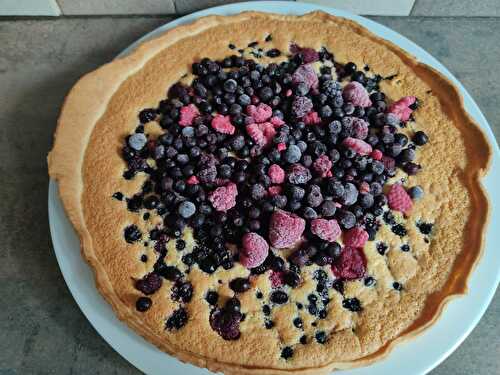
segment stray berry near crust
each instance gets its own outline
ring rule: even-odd
[[[425,196],[422,186],[408,187],[389,181],[399,170],[408,175],[418,174],[423,166],[414,163],[420,146],[427,144],[430,138],[422,131],[417,131],[410,137],[401,131],[421,106],[413,95],[389,101],[378,85],[382,78],[366,66],[361,72],[353,62],[338,64],[330,51],[291,44],[289,52],[265,47],[261,40],[247,42],[243,49],[230,42],[227,49],[239,51],[243,56],[231,55],[219,61],[204,58],[192,64],[194,78],[190,84],[176,82],[157,108],[146,108],[139,112],[140,128],[125,138],[121,155],[128,166],[123,178],[132,179],[139,174],[146,174],[146,182],[137,193],[126,199],[128,211],[142,215],[149,222],[158,216],[162,221],[148,233],[158,257],[152,270],[134,285],[144,295],[151,295],[163,286],[163,278],[170,283],[170,299],[181,306],[166,319],[166,330],[178,330],[188,323],[186,305],[194,298],[194,290],[189,278],[194,266],[207,275],[225,272],[240,264],[249,276],[235,277],[225,282],[234,295],[221,305],[220,290],[206,290],[203,297],[210,311],[206,318],[212,328],[223,340],[236,340],[241,337],[240,325],[245,324],[239,297],[253,289],[255,277],[268,278],[271,292],[252,291],[261,306],[258,311],[266,329],[276,329],[271,310],[290,304],[314,317],[313,328],[318,325],[317,319],[328,319],[327,304],[334,303],[330,293],[344,293],[344,286],[351,281],[362,280],[363,287],[372,288],[377,282],[372,276],[366,276],[367,262],[364,249],[369,241],[375,241],[381,227],[387,225],[395,236],[406,237],[405,223],[395,219],[394,213],[407,213]],[[303,285],[305,273],[315,270],[313,275],[315,291],[300,303],[290,291]],[[329,335],[324,331],[305,331],[312,339],[302,336],[298,343],[305,345],[311,341],[326,345]],[[182,253],[179,264],[167,264],[167,242],[175,237],[175,249]],[[124,239],[132,245],[144,236],[135,224],[124,228]],[[341,306],[354,314],[362,311],[362,301],[356,298],[344,298]],[[148,135],[146,123],[157,121],[164,132],[158,136]],[[136,310],[143,312],[151,308],[152,300],[142,296],[137,299]],[[281,357],[289,361],[293,358],[295,343],[283,347]],[[423,235],[430,235],[432,224],[415,223]],[[303,319],[297,316],[291,320],[295,329],[306,330]],[[379,240],[375,246],[379,254],[386,255],[389,246]],[[185,238],[188,231],[192,232],[193,246]],[[112,198],[123,201],[123,193],[116,192]],[[394,282],[394,290],[402,290],[401,284]],[[263,58],[272,61],[266,65],[258,61]],[[409,251],[409,245],[401,245],[401,251]],[[265,42],[272,42],[272,35],[266,35]]]

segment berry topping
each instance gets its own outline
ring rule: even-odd
[[[131,148],[137,151],[139,151],[143,149],[147,142],[147,140],[146,136],[142,133],[135,133],[128,138],[128,143]]]
[[[284,283],[284,273],[280,271],[272,271],[269,276],[269,279],[271,283],[272,288],[277,288],[283,285]]]
[[[354,106],[367,107],[371,106],[372,104],[367,91],[363,85],[358,82],[354,81],[349,83],[344,87],[342,95],[346,102],[351,102]]]
[[[289,50],[290,48],[290,52],[294,55],[300,54],[301,58],[304,63],[310,63],[318,61],[320,58],[320,54],[315,50],[311,48],[304,47],[304,48],[299,46],[296,44],[291,44]]]
[[[180,112],[180,116],[179,125],[184,126],[190,126],[193,124],[193,120],[200,115],[198,108],[193,104],[188,104],[190,105],[184,106],[182,107],[179,112]]]
[[[166,324],[166,329],[169,330],[177,330],[181,328],[186,324],[188,320],[188,316],[187,311],[183,308],[181,307],[173,312],[171,316],[167,319]]]
[[[339,257],[332,266],[332,270],[336,276],[346,280],[352,280],[361,278],[365,275],[366,265],[366,259],[361,249],[347,246],[343,248],[343,249]]]
[[[361,155],[368,155],[372,152],[372,148],[369,144],[364,141],[363,140],[350,137],[346,137],[342,143],[345,147],[352,150],[357,153]]]
[[[280,184],[284,182],[285,178],[285,173],[283,169],[277,164],[273,164],[269,167],[268,174],[271,179],[271,183],[276,184]]]
[[[312,100],[308,98],[303,96],[296,96],[292,103],[292,112],[295,117],[300,118],[304,117],[307,114],[313,109],[313,105]]]
[[[228,134],[232,135],[235,131],[235,127],[231,124],[230,117],[231,116],[225,116],[218,114],[212,119],[211,123],[211,127],[218,132],[224,134]]]
[[[128,225],[124,230],[124,235],[126,242],[131,243],[137,242],[138,241],[142,238],[142,234],[138,227],[135,225]]]
[[[279,249],[289,247],[299,240],[305,228],[305,220],[294,214],[282,210],[278,210],[272,214],[269,225],[269,238],[271,245]]]
[[[235,340],[240,337],[240,333],[239,326],[241,319],[241,313],[224,309],[216,309],[211,312],[209,320],[211,328],[215,331],[225,340]]]
[[[347,298],[349,299],[344,299],[342,304],[344,308],[345,308],[353,312],[358,312],[362,310],[362,308],[360,302],[357,298]]]
[[[287,171],[287,179],[291,184],[298,185],[302,185],[307,183],[312,177],[310,170],[305,167],[301,164],[297,163],[290,166],[290,167]]]
[[[326,155],[322,155],[316,159],[313,164],[313,169],[319,176],[324,177],[328,177],[331,173],[332,163],[328,156]]]
[[[269,249],[269,246],[265,239],[256,233],[248,233],[243,236],[242,241],[242,248],[240,252],[239,260],[241,264],[245,267],[249,269],[259,266],[264,262],[267,257]]]
[[[344,243],[346,246],[353,247],[362,248],[368,240],[369,236],[367,232],[363,229],[360,227],[354,227],[344,233]]]
[[[141,279],[137,280],[135,284],[135,288],[140,291],[146,295],[150,295],[157,291],[162,285],[162,280],[160,276],[155,273],[151,273],[146,275]]]
[[[391,187],[387,195],[388,203],[391,209],[405,213],[409,211],[412,207],[413,203],[410,197],[402,185],[398,184],[391,185]]]
[[[209,193],[208,198],[214,208],[218,211],[226,211],[230,209],[236,205],[236,197],[238,193],[237,187],[234,183],[230,183],[225,186],[221,186],[215,189],[213,192]]]
[[[151,306],[152,305],[152,301],[150,298],[146,297],[139,297],[136,302],[136,310],[140,312],[144,312],[148,310]]]
[[[292,81],[296,86],[302,83],[306,85],[308,89],[313,89],[317,88],[318,84],[318,77],[311,64],[305,64],[298,67],[295,71],[292,76]]]
[[[252,118],[255,123],[262,123],[268,120],[272,115],[272,109],[269,105],[262,103],[260,103],[260,104],[256,106],[252,105],[247,106],[246,111],[248,115]]]
[[[402,121],[408,121],[413,111],[411,107],[416,101],[416,97],[412,96],[406,96],[393,103],[388,107],[387,112],[392,114],[399,118]]]
[[[330,242],[334,241],[340,236],[341,232],[340,227],[338,223],[335,219],[328,220],[324,219],[315,219],[311,221],[311,232],[316,235],[323,240]]]

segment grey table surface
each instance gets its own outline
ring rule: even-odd
[[[80,311],[65,284],[53,253],[47,218],[47,178],[46,155],[52,144],[52,135],[64,96],[81,75],[108,61],[137,38],[168,21],[169,17],[136,17],[92,17],[27,20],[0,19],[0,172],[3,177],[0,186],[0,235],[3,241],[0,247],[0,299],[4,302],[0,312],[0,374],[137,374],[137,370],[115,352],[95,331]],[[375,17],[374,19],[398,31],[423,47],[445,64],[463,83],[478,103],[494,130],[497,140],[500,136],[500,76],[497,66],[500,60],[500,18],[468,17]],[[433,371],[432,375],[470,374],[485,375],[500,374],[500,297],[499,292],[475,330],[453,354]]]

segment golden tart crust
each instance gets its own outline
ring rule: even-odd
[[[182,360],[215,371],[243,374],[326,373],[331,370],[366,365],[385,356],[395,344],[420,332],[435,322],[449,298],[466,293],[468,278],[480,256],[489,207],[486,195],[479,181],[487,169],[491,153],[486,137],[465,111],[457,88],[438,72],[352,21],[317,12],[298,17],[246,11],[236,16],[209,16],[168,31],[154,40],[144,42],[130,55],[113,61],[81,78],[67,96],[58,123],[54,146],[48,158],[50,176],[58,181],[60,195],[67,213],[80,238],[82,253],[94,270],[97,287],[122,321],[162,350]],[[162,288],[152,296],[154,306],[145,313],[136,312],[135,301],[142,294],[134,288],[134,281],[151,271],[155,256],[149,247],[149,262],[143,263],[138,260],[144,249],[142,243],[131,245],[123,241],[123,227],[133,223],[146,232],[154,224],[142,221],[142,216],[127,211],[123,203],[110,199],[114,192],[120,191],[129,196],[136,192],[144,180],[144,175],[128,181],[121,178],[126,166],[120,155],[123,138],[137,126],[137,114],[142,108],[155,107],[168,88],[190,70],[191,63],[203,57],[221,59],[231,54],[228,43],[245,46],[255,40],[262,40],[270,33],[274,39],[267,45],[287,52],[290,42],[317,49],[326,46],[342,64],[353,60],[359,67],[368,64],[373,71],[383,76],[398,75],[395,79],[381,82],[381,89],[392,101],[406,95],[418,96],[422,104],[410,129],[425,130],[432,142],[420,150],[418,160],[424,167],[420,174],[409,177],[409,185],[423,185],[427,195],[415,205],[407,221],[408,237],[412,252],[390,251],[384,257],[376,251],[375,245],[381,238],[393,249],[398,249],[403,242],[386,228],[379,231],[376,240],[365,245],[368,273],[377,277],[376,287],[364,288],[361,281],[346,282],[345,296],[359,298],[364,307],[362,312],[354,313],[342,308],[342,296],[333,292],[327,319],[321,320],[316,329],[310,326],[311,318],[291,304],[273,310],[274,330],[265,329],[261,312],[261,303],[252,292],[243,293],[240,298],[247,319],[240,324],[241,338],[235,341],[225,341],[211,329],[208,319],[210,308],[204,299],[207,290],[217,287],[222,298],[233,295],[226,283],[234,277],[249,275],[240,264],[228,271],[221,269],[208,276],[194,267],[188,277],[194,286],[193,300],[186,307],[189,314],[189,323],[178,331],[165,331],[165,320],[178,305],[170,298],[170,281],[164,281]],[[291,323],[297,314],[303,317],[306,330],[323,329],[330,333],[327,343],[296,344],[293,359],[285,360],[279,356],[284,344],[296,343],[302,334]],[[434,223],[434,233],[427,244],[414,223],[420,220]],[[266,275],[261,275],[251,283],[268,297],[270,286]],[[314,284],[306,277],[304,286],[292,292],[295,299],[305,299]],[[404,292],[397,292],[391,287],[394,280],[404,282]],[[146,125],[146,132],[152,134],[161,130],[152,123]],[[167,260],[180,263],[175,250],[171,249]]]

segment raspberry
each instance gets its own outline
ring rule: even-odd
[[[331,242],[335,241],[340,235],[341,231],[340,227],[338,223],[335,219],[330,220],[322,219],[315,219],[311,221],[311,232],[316,235],[323,240]]]
[[[199,179],[195,176],[194,175],[190,177],[186,180],[186,183],[189,185],[194,185],[199,184]]]
[[[271,283],[272,288],[277,288],[283,285],[284,283],[284,272],[280,271],[271,271],[270,276],[269,274],[269,279]]]
[[[300,53],[302,56],[304,63],[311,63],[319,60],[319,53],[315,50],[311,48],[303,48],[293,43],[290,47],[290,53],[291,51],[294,55]]]
[[[268,174],[271,179],[272,184],[280,184],[284,182],[285,178],[285,173],[283,169],[278,165],[277,164],[273,164],[269,167],[268,172]]]
[[[273,186],[270,186],[267,191],[268,191],[269,196],[273,196],[281,194],[283,190],[281,186],[277,185]]]
[[[405,213],[412,208],[413,203],[409,195],[401,184],[395,184],[391,186],[391,187],[387,195],[388,203],[391,209]]]
[[[313,109],[313,104],[310,98],[304,97],[299,96],[294,99],[292,103],[292,113],[293,113],[295,117],[299,118],[303,117]]]
[[[269,120],[271,122],[274,127],[279,127],[285,124],[285,123],[281,118],[274,116]]]
[[[184,126],[191,126],[193,122],[194,119],[200,115],[199,111],[197,107],[193,104],[188,104],[190,105],[184,106],[180,109],[180,116],[179,125]]]
[[[367,241],[369,237],[369,234],[363,229],[359,227],[355,227],[351,229],[344,233],[344,244],[347,246],[360,248],[364,246]]]
[[[366,259],[362,250],[357,248],[347,246],[342,249],[341,255],[337,259],[332,266],[332,270],[335,275],[340,278],[347,280],[352,280],[361,278],[365,275],[366,265]]]
[[[369,144],[362,140],[350,137],[346,137],[342,143],[347,148],[351,149],[361,155],[368,155],[372,152],[372,148]]]
[[[252,232],[245,234],[242,238],[242,250],[240,251],[239,260],[241,264],[245,267],[249,269],[254,268],[262,264],[265,260],[268,254],[269,246],[265,239],[258,234]]]
[[[276,147],[278,151],[281,151],[279,152],[286,150],[287,146],[286,148],[286,143],[278,143],[277,147]]]
[[[310,169],[305,168],[302,164],[296,163],[297,164],[293,164],[288,170],[287,173],[287,177],[288,181],[292,184],[306,184],[310,179],[311,181],[312,176],[309,170]]]
[[[285,248],[289,247],[299,240],[305,228],[305,220],[294,214],[281,210],[277,210],[272,214],[269,225],[269,238],[271,245],[277,248]]]
[[[296,85],[303,83],[307,85],[310,89],[318,87],[318,77],[311,64],[306,64],[298,67],[295,71],[292,76],[292,82]]]
[[[272,109],[269,105],[262,103],[257,106],[251,105],[250,105],[246,107],[246,111],[249,116],[253,118],[254,122],[259,123],[265,122],[267,120],[272,116]]]
[[[266,122],[258,124],[257,123],[246,125],[246,130],[248,134],[254,141],[257,145],[262,146],[266,146],[270,144],[276,134],[276,131],[273,125],[269,122]]]
[[[368,132],[368,124],[365,120],[358,118],[354,118],[352,125],[352,133],[354,138],[363,139],[367,138]]]
[[[317,112],[316,111],[312,111],[308,113],[303,117],[303,119],[304,123],[308,125],[315,125],[322,122]]]
[[[399,118],[402,121],[407,121],[410,117],[413,111],[410,107],[415,103],[417,97],[411,96],[406,96],[393,103],[388,107],[387,112],[392,114]]]
[[[383,154],[380,150],[376,149],[374,149],[370,155],[374,160],[381,160],[383,156]]]
[[[211,124],[212,128],[218,132],[225,134],[230,134],[230,135],[234,134],[235,130],[235,127],[231,124],[230,120],[230,116],[225,116],[218,114],[212,119]]]
[[[290,97],[292,95],[293,91],[290,89],[288,89],[285,94],[286,97]]]
[[[351,102],[355,106],[368,107],[372,105],[369,95],[367,91],[363,85],[358,82],[354,81],[349,83],[344,87],[342,95],[346,102]]]
[[[313,169],[316,173],[322,177],[327,177],[328,173],[332,167],[332,163],[327,155],[322,155],[314,161],[313,165]]]
[[[225,186],[218,187],[213,191],[209,193],[208,198],[214,208],[218,211],[226,211],[230,209],[236,205],[236,197],[238,193],[237,187],[234,183],[230,183]]]

